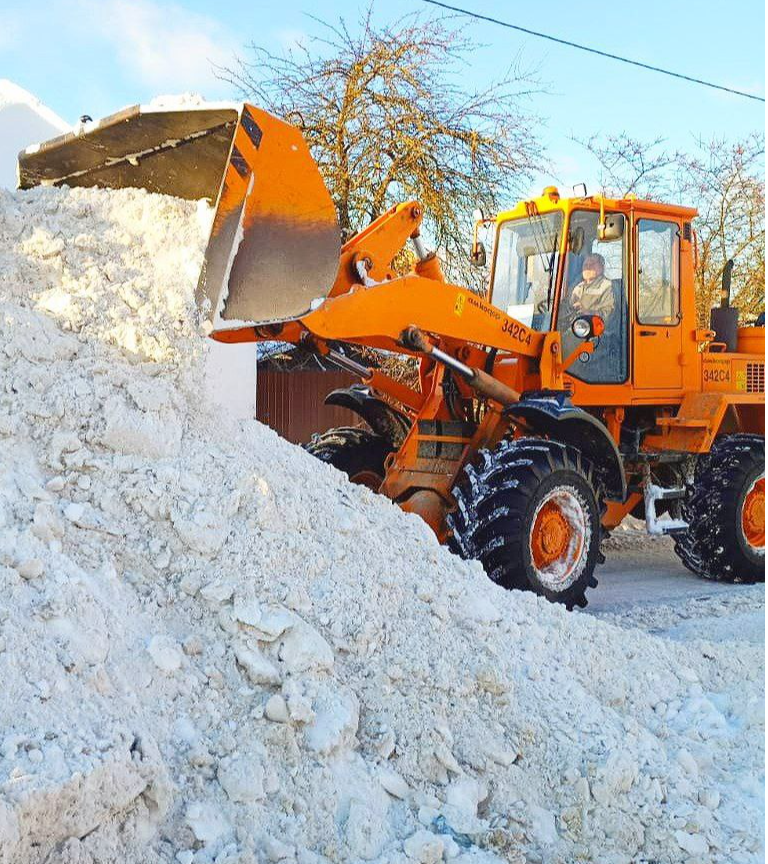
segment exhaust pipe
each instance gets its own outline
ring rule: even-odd
[[[738,341],[738,323],[739,309],[730,306],[731,279],[734,263],[734,259],[729,259],[723,269],[720,306],[712,309],[710,313],[710,329],[715,332],[715,341],[725,344],[727,352],[736,352]]]

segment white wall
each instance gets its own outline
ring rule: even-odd
[[[0,79],[0,186],[10,189],[17,188],[17,158],[19,152],[30,145],[58,136],[71,129],[66,123],[31,94],[6,79]]]
[[[256,343],[226,344],[208,340],[208,353],[206,367],[206,399],[216,404],[229,415],[237,419],[251,419],[255,417],[256,409],[256,372],[257,368]]]

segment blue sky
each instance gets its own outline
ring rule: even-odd
[[[354,22],[368,0],[254,2],[185,0],[54,0],[42,3],[0,0],[0,74],[31,91],[71,123],[84,113],[97,117],[161,93],[198,92],[212,99],[229,97],[229,86],[216,79],[210,64],[228,64],[253,41],[273,50],[284,50],[294,41],[320,33],[323,28],[306,13],[332,22],[341,17]],[[545,142],[552,165],[547,174],[566,189],[583,179],[593,183],[596,169],[584,150],[570,140],[621,131],[646,139],[662,135],[671,147],[690,149],[696,137],[739,136],[764,127],[764,104],[681,82],[481,22],[468,24],[474,37],[485,46],[474,54],[465,78],[467,86],[480,87],[501,73],[518,54],[523,65],[535,70],[549,92],[532,97],[529,107],[545,120],[530,131]],[[666,0],[591,3],[545,0],[525,3],[455,0],[455,4],[527,27],[764,96],[764,4],[758,0],[673,4]],[[414,10],[435,11],[416,0],[373,0],[374,16],[389,21]]]

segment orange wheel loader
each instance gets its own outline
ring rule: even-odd
[[[764,580],[764,326],[741,327],[730,303],[727,267],[721,308],[713,310],[710,328],[698,327],[694,302],[695,210],[636,198],[561,197],[554,186],[485,222],[494,233],[488,290],[482,295],[445,281],[436,255],[426,250],[420,231],[423,213],[418,201],[397,204],[341,246],[334,205],[299,130],[249,104],[221,104],[175,110],[136,106],[19,154],[19,184],[134,186],[191,199],[206,198],[217,207],[197,294],[202,332],[221,342],[278,340],[301,345],[359,376],[361,384],[329,394],[327,401],[356,411],[362,425],[323,432],[306,446],[311,453],[420,516],[458,554],[481,561],[491,579],[508,588],[528,589],[569,607],[584,606],[601,556],[600,540],[629,514],[643,519],[652,534],[671,534],[683,564],[704,578],[748,582]],[[364,346],[418,358],[418,382],[411,387],[350,357],[349,346]],[[411,273],[397,276],[390,263],[410,239],[417,259]],[[480,264],[487,257],[476,226],[471,257]]]

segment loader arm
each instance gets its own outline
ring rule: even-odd
[[[395,279],[396,275],[391,266],[394,258],[406,244],[408,239],[418,237],[423,216],[420,204],[416,200],[395,205],[376,219],[363,230],[355,235],[342,246],[339,261],[339,269],[329,297],[334,297],[344,294],[361,282],[361,264],[368,278],[378,282]]]
[[[421,206],[416,200],[395,205],[346,242],[341,248],[336,277],[326,299],[320,308],[324,308],[329,299],[341,297],[363,287],[363,281],[392,285],[399,279],[391,263],[410,238],[415,241],[419,237],[423,213]],[[264,325],[214,331],[211,335],[215,340],[227,343],[280,339],[289,342],[298,342],[306,332],[301,318],[272,325],[268,320]],[[443,279],[439,264],[433,252],[416,261],[412,275],[428,276],[443,285]],[[366,342],[369,346],[392,348],[391,344],[373,344]],[[331,337],[317,331],[316,336],[324,338],[343,338],[338,336]]]
[[[532,329],[507,315],[472,292],[457,286],[411,274],[366,288],[356,287],[344,295],[328,298],[314,311],[300,319],[301,326],[315,336],[325,340],[338,340],[402,351],[398,340],[403,330],[412,324],[443,339],[463,344],[472,343],[535,359],[541,355],[547,335]]]

